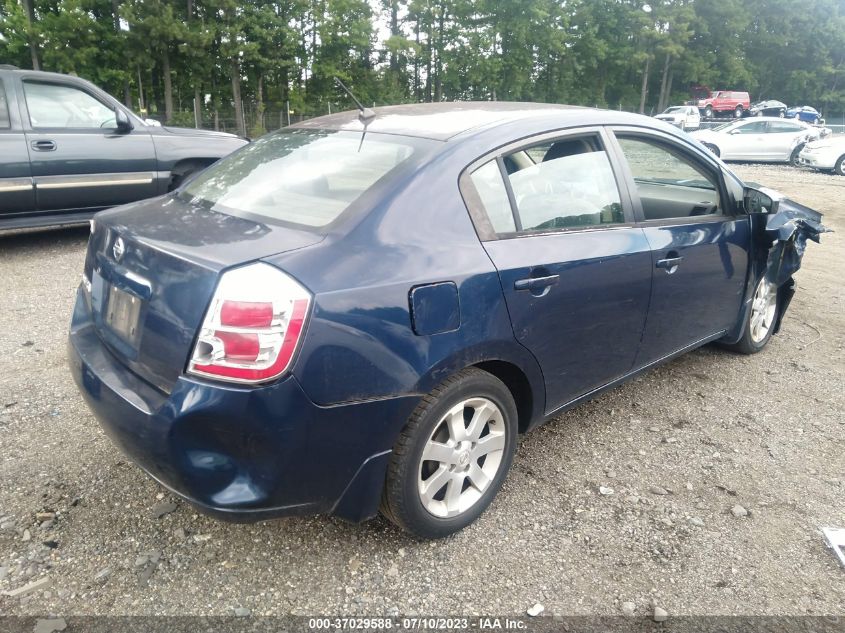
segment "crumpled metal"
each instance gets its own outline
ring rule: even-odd
[[[822,214],[791,200],[780,201],[779,210],[766,219],[766,233],[774,242],[769,251],[766,275],[768,281],[778,286],[782,285],[799,269],[808,239],[820,243],[820,233],[831,231],[821,223]]]

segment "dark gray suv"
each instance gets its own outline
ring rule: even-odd
[[[109,207],[162,194],[176,187],[186,178],[248,142],[232,134],[192,129],[165,127],[140,118],[112,97],[89,82],[77,77],[0,66],[0,229],[30,227],[84,222],[96,212]]]

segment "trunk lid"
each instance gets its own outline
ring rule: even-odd
[[[167,393],[184,370],[198,329],[222,271],[233,266],[320,243],[324,236],[318,233],[293,229],[215,212],[169,196],[117,208],[97,215],[86,258],[85,274],[91,285],[93,320],[97,332],[103,342],[119,360],[140,377]]]

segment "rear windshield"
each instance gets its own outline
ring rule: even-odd
[[[424,149],[438,143],[434,141],[395,135],[378,134],[323,130],[286,130],[265,136],[212,166],[186,185],[179,194],[181,198],[227,214],[256,216],[309,227],[322,227],[328,225],[361,196],[380,181],[387,178]]]

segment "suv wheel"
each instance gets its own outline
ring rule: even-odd
[[[449,378],[422,399],[398,438],[389,464],[381,506],[382,514],[399,527],[421,538],[441,538],[463,529],[482,514],[498,491],[512,463],[518,430],[516,407],[511,393],[503,383],[489,373],[476,369],[467,369]]]
[[[711,105],[707,105],[704,110],[704,116],[707,118],[712,118],[713,114],[713,110]]]
[[[734,112],[736,118],[742,118],[744,110],[743,109],[742,105],[737,105]]]

